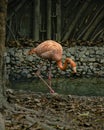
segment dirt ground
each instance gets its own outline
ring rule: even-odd
[[[53,94],[45,93],[47,94],[31,92],[20,91],[16,91],[14,92],[8,96],[8,100],[12,105],[14,109],[11,111],[4,109],[5,120],[6,126],[6,130],[104,130],[104,97],[91,97],[81,96],[67,95]]]

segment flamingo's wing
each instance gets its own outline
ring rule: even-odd
[[[44,52],[39,55],[40,57],[45,59],[52,60],[54,52],[52,51],[48,51]]]

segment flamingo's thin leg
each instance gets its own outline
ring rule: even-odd
[[[48,76],[49,84],[50,88],[51,88],[50,92],[53,93],[54,93],[54,90],[52,88],[52,79],[51,75],[52,75],[51,71],[52,67],[51,65],[52,65],[50,60],[49,74]]]

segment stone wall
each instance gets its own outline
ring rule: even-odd
[[[47,77],[47,73],[49,68],[49,62],[41,59],[34,54],[35,55],[27,55],[27,53],[30,48],[7,48],[6,62],[7,74],[7,78],[9,78],[12,80],[18,80],[29,79],[37,77],[35,74],[35,73],[40,66],[42,76]],[[77,46],[73,47],[69,47],[71,48],[64,47],[63,50],[63,63],[66,57],[69,57],[76,61],[77,65],[77,76],[84,76],[88,77],[93,76],[97,76],[104,77],[104,46],[100,47],[94,46],[95,47],[81,46]],[[71,75],[72,69],[71,71],[70,64],[66,71],[61,71],[61,70],[57,68],[57,66],[55,62],[53,62],[52,67],[52,77],[70,77]]]

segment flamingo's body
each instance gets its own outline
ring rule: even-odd
[[[58,43],[52,40],[48,40],[46,41],[45,41],[40,44],[35,48],[31,49],[29,52],[29,54],[34,54],[34,53],[38,55],[40,57],[44,59],[48,59],[51,63],[51,61],[56,61],[56,62],[58,66],[61,70],[65,70],[69,62],[75,74],[76,72],[76,63],[70,58],[66,58],[64,65],[62,65],[62,57],[63,51],[62,46]]]
[[[45,41],[40,44],[35,48],[34,48],[31,50],[30,50],[29,54],[36,53],[39,57],[50,60],[57,61],[58,61],[62,59],[62,54],[63,50],[61,45],[60,44],[56,42],[51,40],[46,40],[48,41]]]

